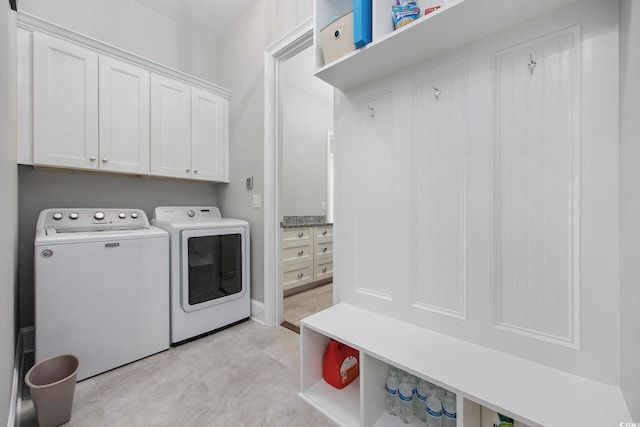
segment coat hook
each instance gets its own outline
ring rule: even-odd
[[[374,107],[368,106],[366,107],[369,109],[369,113],[371,118],[374,118],[376,112]]]
[[[437,101],[439,98],[439,96],[441,92],[441,90],[433,85],[434,93],[434,97]]]
[[[536,67],[537,63],[537,62],[533,60],[532,55],[531,53],[530,56],[530,61],[527,66],[528,66],[529,69],[532,77],[534,69]]]

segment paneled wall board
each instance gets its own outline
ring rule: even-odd
[[[570,346],[578,346],[579,244],[580,151],[579,114],[580,109],[579,86],[580,82],[579,27],[574,27],[555,34],[500,51],[493,55],[493,132],[494,154],[492,200],[492,268],[492,313],[494,326],[507,331]]]
[[[391,194],[393,190],[393,142],[394,138],[393,93],[388,90],[357,102],[355,121],[354,143],[358,158],[355,166],[358,192],[354,195],[357,205],[357,210],[360,214],[356,223],[357,258],[353,260],[356,264],[356,292],[385,299],[392,299],[394,278],[393,263],[393,248],[384,242],[393,241],[393,228],[389,226],[389,220],[395,207],[389,205],[388,200],[378,197],[379,194]]]
[[[414,221],[414,271],[412,303],[413,308],[423,309],[463,319],[466,317],[466,239],[467,191],[467,134],[468,76],[467,65],[465,64],[422,77],[413,83],[413,159],[414,193],[413,197]]]

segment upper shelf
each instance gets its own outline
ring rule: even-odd
[[[374,13],[374,39],[372,43],[318,69],[315,75],[342,91],[391,74],[450,50],[567,5],[577,0],[454,0],[445,3],[444,7],[395,31],[385,32],[376,39],[376,18]],[[389,6],[388,19],[391,22],[391,10]],[[318,53],[322,48],[317,45]],[[316,36],[320,33],[317,27]],[[316,24],[322,26],[322,22]]]

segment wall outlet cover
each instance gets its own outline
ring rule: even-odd
[[[259,194],[254,194],[253,197],[252,207],[255,208],[261,208],[261,195]]]

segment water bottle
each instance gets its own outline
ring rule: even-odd
[[[405,376],[399,386],[398,391],[399,413],[400,418],[403,423],[410,424],[413,420],[414,415],[413,410],[413,390],[409,381],[409,377]]]
[[[442,427],[456,427],[457,410],[456,407],[456,397],[454,393],[447,391],[446,390],[442,398],[443,413],[442,416]]]
[[[386,392],[385,409],[390,415],[399,415],[399,401],[397,395],[399,384],[399,380],[397,376],[393,375],[389,375],[386,382],[385,387]]]
[[[414,399],[414,413],[422,422],[426,422],[426,400],[429,394],[431,389],[428,382],[421,380],[418,384],[416,388],[416,393]]]
[[[442,405],[441,401],[438,396],[438,393],[434,391],[427,397],[426,404],[426,423],[428,427],[442,427]]]

